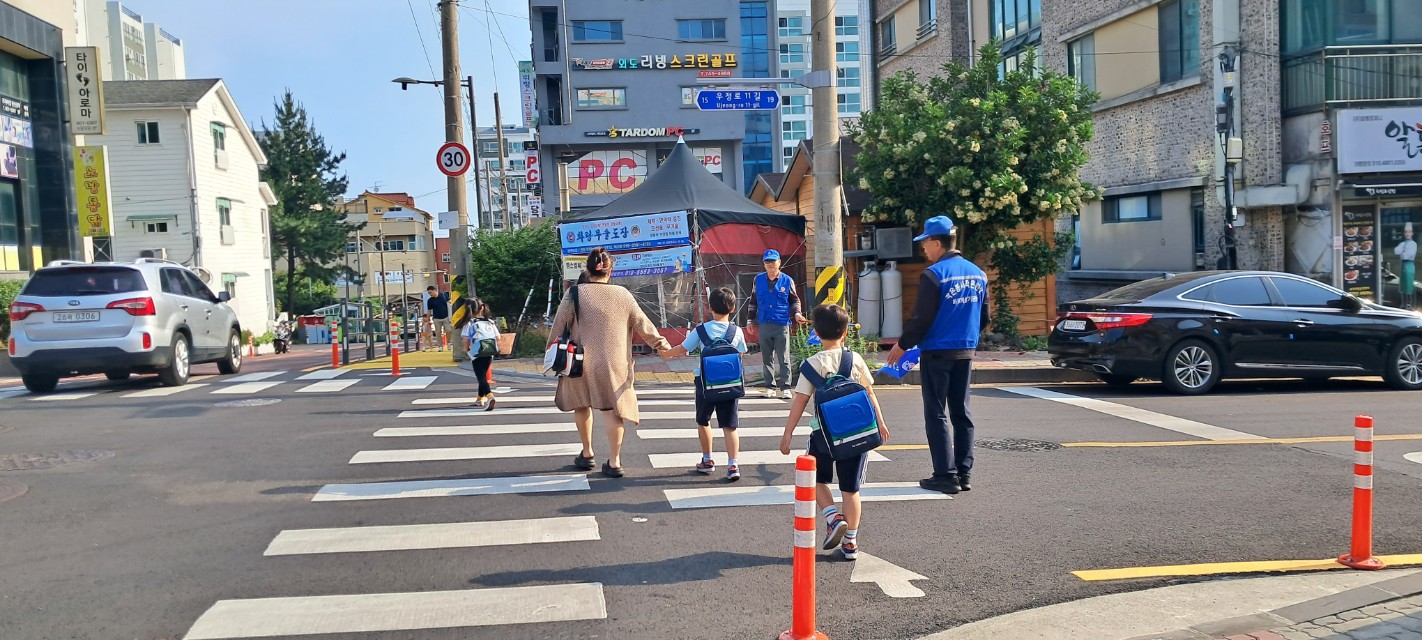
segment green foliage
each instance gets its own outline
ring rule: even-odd
[[[878,337],[871,335],[861,335],[859,331],[851,326],[845,338],[845,346],[857,353],[863,358],[871,370],[876,370],[884,366],[876,360],[878,352]],[[797,371],[802,362],[822,350],[822,345],[811,345],[807,342],[810,332],[810,325],[801,325],[788,337],[788,344],[793,372]]]
[[[255,338],[255,343],[257,347],[268,345],[273,343],[275,339],[275,333],[269,331]]]
[[[338,168],[347,156],[332,152],[321,135],[317,133],[303,106],[295,100],[291,91],[287,90],[275,103],[275,122],[270,128],[264,124],[259,140],[269,163],[261,176],[271,187],[279,203],[269,211],[274,259],[286,261],[283,309],[297,308],[295,279],[299,274],[327,280],[336,270],[328,266],[344,255],[347,238],[362,225],[350,225],[345,222],[345,214],[338,210],[338,198],[346,192],[349,180]]]
[[[1053,272],[1070,244],[1039,238],[1023,243],[1010,234],[1016,228],[1080,211],[1083,201],[1098,197],[1096,188],[1079,179],[1079,170],[1088,160],[1086,146],[1093,136],[1091,105],[1098,96],[1070,77],[1039,67],[1033,52],[1013,71],[999,74],[1000,43],[985,44],[974,66],[946,63],[941,74],[922,81],[907,71],[884,81],[876,109],[864,113],[850,131],[862,148],[850,179],[875,196],[865,212],[864,221],[915,226],[934,215],[947,215],[960,225],[960,246],[968,257],[987,257],[987,266],[998,274],[993,283],[994,328],[1004,334],[1017,335],[1016,314],[1007,301],[1013,286],[1021,291]]]
[[[1026,351],[1046,351],[1048,346],[1048,339],[1044,336],[1034,336],[1032,337],[1026,337],[1021,340],[1022,349]]]
[[[301,272],[294,278],[289,278],[283,273],[277,273],[274,284],[276,291],[278,310],[287,312],[293,315],[301,315],[308,314],[314,310],[334,303],[339,300],[338,289],[332,282],[323,278],[314,278]],[[288,286],[293,289],[289,293]]]
[[[494,315],[518,318],[530,288],[544,293],[549,278],[560,277],[560,245],[555,224],[544,224],[510,230],[494,231],[481,230],[471,239],[472,251],[470,264],[476,295],[486,302]]]
[[[0,341],[8,339],[10,332],[9,307],[25,284],[26,280],[6,280],[0,280]]]
[[[518,333],[513,357],[520,358],[542,358],[544,354],[549,332],[548,328],[537,326],[528,326]]]

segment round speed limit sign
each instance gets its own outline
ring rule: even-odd
[[[441,146],[437,154],[437,163],[439,170],[448,176],[455,177],[462,175],[469,169],[470,157],[468,149],[462,144],[458,142],[449,142]]]

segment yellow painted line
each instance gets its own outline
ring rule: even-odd
[[[1251,561],[1181,565],[1074,571],[1073,575],[1085,581],[1101,581],[1140,578],[1172,577],[1251,573],[1263,573],[1347,569],[1333,559],[1314,560]],[[1414,565],[1422,564],[1422,554],[1379,556],[1387,567]]]
[[[895,445],[889,444],[891,445],[882,445],[876,449],[879,450],[925,450],[929,448],[927,444],[905,444]]]
[[[1215,440],[1175,441],[1111,442],[1076,442],[1062,443],[1062,447],[1093,447],[1116,448],[1225,445],[1264,444],[1295,444],[1329,442],[1350,442],[1354,440],[1354,436],[1320,436],[1310,437]],[[1422,440],[1422,434],[1391,434],[1374,436],[1374,441],[1397,440]]]
[[[317,366],[308,367],[301,370],[303,372],[309,372],[321,369],[326,368],[325,365],[315,365]]]

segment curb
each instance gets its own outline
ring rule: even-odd
[[[1126,640],[1203,640],[1243,634],[1251,634],[1276,628],[1291,626],[1390,601],[1422,594],[1422,573],[1415,573],[1284,607],[1263,613],[1220,620],[1167,633],[1138,636]]]

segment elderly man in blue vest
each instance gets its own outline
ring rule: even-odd
[[[944,215],[926,221],[924,233],[915,238],[932,264],[921,276],[913,316],[887,359],[895,365],[906,350],[918,346],[922,354],[919,367],[926,433],[932,461],[933,475],[919,483],[922,488],[952,494],[970,490],[970,474],[972,470],[974,427],[969,409],[972,361],[981,332],[988,322],[987,281],[984,272],[956,250],[956,236],[952,221]]]
[[[781,257],[777,250],[772,249],[764,252],[763,257],[765,272],[756,275],[754,295],[746,308],[753,318],[751,325],[759,325],[759,343],[765,374],[765,394],[769,397],[793,398],[788,345],[788,333],[792,322],[802,324],[807,322],[801,312],[801,306],[793,278],[781,271]]]

